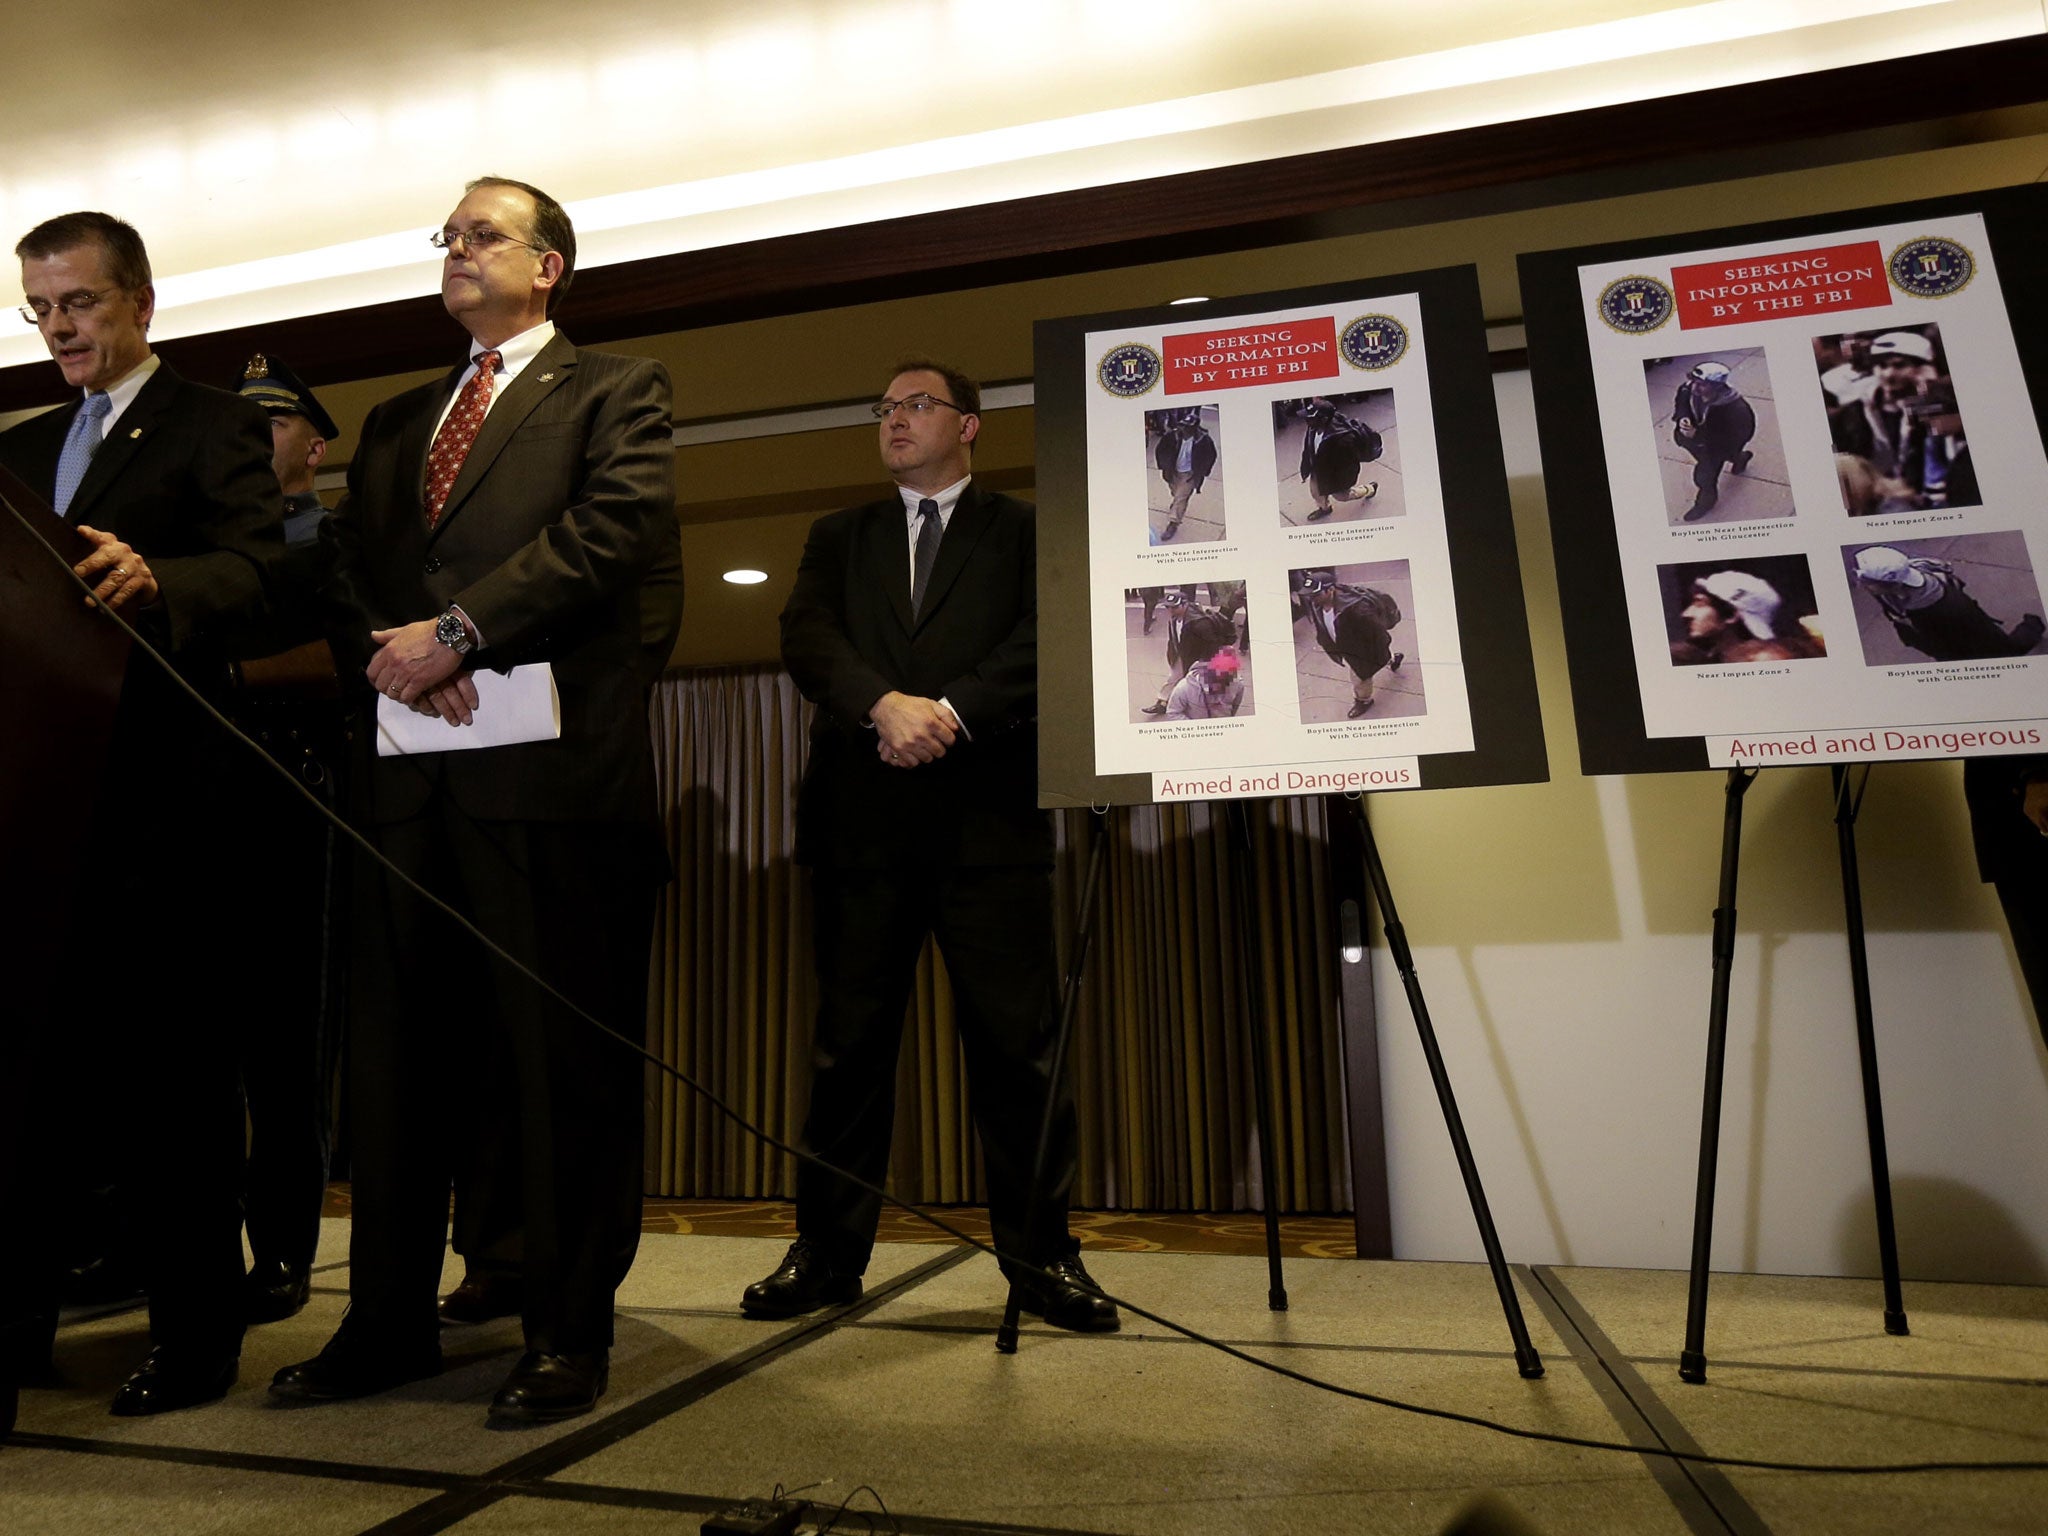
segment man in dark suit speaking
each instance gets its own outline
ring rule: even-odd
[[[1024,1307],[1060,1326],[1091,1331],[1117,1327],[1116,1309],[1093,1292],[1065,1218],[1075,1166],[1076,1126],[1069,1085],[1051,1078],[1054,1037],[1050,817],[1037,808],[1035,517],[1029,506],[971,483],[971,449],[979,428],[977,385],[952,367],[917,359],[901,366],[877,405],[881,454],[898,494],[822,518],[813,527],[781,622],[783,658],[798,687],[817,707],[797,817],[797,858],[815,867],[815,954],[819,991],[806,1147],[878,1187],[887,1171],[897,1058],[907,1000],[925,935],[935,933],[952,985],[988,1182],[996,1246],[1053,1274],[1024,1284]],[[783,1318],[858,1297],[878,1225],[879,1198],[807,1162],[798,1174],[798,1239],[777,1271],[744,1291],[749,1315]],[[1031,1171],[1047,1096],[1057,1095],[1043,1185],[1033,1198]]]
[[[76,824],[76,854],[89,882],[65,953],[24,957],[30,1001],[0,1029],[0,1222],[9,1256],[0,1266],[0,1393],[47,1368],[61,1256],[54,1241],[58,1194],[86,1168],[129,1193],[150,1297],[152,1354],[112,1401],[117,1415],[151,1414],[221,1397],[235,1381],[242,1334],[239,1193],[243,1124],[231,1015],[236,1002],[217,970],[250,887],[224,836],[255,766],[146,656],[134,655],[124,684],[98,801],[48,808]],[[281,498],[271,472],[268,419],[252,402],[181,379],[149,346],[155,299],[148,253],[134,228],[104,213],[79,212],[48,220],[19,241],[25,306],[73,393],[68,404],[0,434],[0,459],[94,546],[75,573],[202,691],[220,696],[228,644],[261,613],[268,573],[282,555]]]
[[[657,362],[577,350],[548,318],[574,272],[575,233],[558,203],[526,184],[489,177],[472,184],[440,232],[443,305],[471,336],[468,358],[441,380],[398,395],[370,412],[333,518],[338,655],[393,705],[433,712],[452,738],[493,706],[476,689],[481,671],[548,664],[559,699],[558,738],[372,759],[357,808],[384,853],[611,1029],[641,1040],[655,895],[668,870],[658,839],[643,649],[643,580],[677,540],[668,378]],[[272,1393],[308,1402],[363,1396],[439,1371],[437,1296],[451,1177],[464,1147],[493,1135],[507,1109],[484,1098],[495,1083],[512,1104],[523,1245],[525,1350],[490,1409],[498,1420],[539,1421],[588,1412],[606,1386],[614,1293],[639,1231],[642,1064],[473,943],[398,881],[373,871],[359,905],[353,1076],[351,1310],[321,1355],[278,1372]]]

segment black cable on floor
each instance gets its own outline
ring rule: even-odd
[[[453,907],[387,858],[368,838],[334,812],[199,692],[116,611],[101,604],[100,609],[220,727],[252,752],[322,816],[403,883],[473,936],[484,948],[579,1019],[677,1080],[740,1128],[770,1148],[818,1166],[1017,1271],[1048,1281],[1055,1278],[1038,1266],[1008,1254],[878,1187],[762,1130],[692,1076],[600,1021],[502,948]],[[1414,1415],[1463,1424],[1520,1439],[1698,1464],[1754,1470],[1850,1475],[1884,1475],[1960,1472],[2048,1471],[2048,1460],[1978,1461],[1928,1461],[1868,1464],[1813,1463],[1719,1456],[1523,1428],[1477,1415],[1413,1402],[1334,1383],[1260,1357],[1097,1287],[1095,1293],[1134,1315],[1244,1363],[1320,1391]],[[0,501],[88,598],[91,590],[3,492]]]

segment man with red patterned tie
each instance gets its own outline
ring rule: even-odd
[[[491,177],[472,183],[441,231],[443,305],[471,336],[468,359],[440,381],[401,394],[371,411],[326,535],[333,542],[337,658],[384,696],[377,704],[436,715],[453,737],[494,704],[479,697],[476,672],[548,664],[559,699],[559,738],[371,759],[357,777],[356,813],[385,855],[611,1030],[641,1040],[655,896],[668,871],[658,835],[642,654],[649,617],[680,621],[680,584],[649,590],[648,574],[674,564],[677,539],[668,379],[657,362],[577,350],[548,319],[574,273],[575,233],[559,203],[527,184]],[[545,1421],[587,1412],[605,1389],[614,1292],[639,1226],[641,1062],[487,952],[389,873],[369,868],[360,886],[351,1065],[353,1213],[350,1313],[320,1355],[277,1373],[274,1395],[315,1402],[366,1396],[439,1371],[437,1300],[451,1179],[476,1145],[509,1147],[523,1225],[525,1351],[491,1406],[494,1420]]]

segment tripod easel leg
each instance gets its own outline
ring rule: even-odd
[[[1696,1384],[1705,1382],[1706,1361],[1703,1353],[1724,1067],[1728,1002],[1736,924],[1736,899],[1743,797],[1756,775],[1755,768],[1730,768],[1727,779],[1720,874],[1712,944],[1713,975],[1686,1331],[1679,1369],[1682,1380]]]
[[[1256,1124],[1259,1140],[1262,1193],[1269,1273],[1269,1310],[1284,1312],[1288,1307],[1281,1262],[1276,1165],[1278,1144],[1268,1070],[1266,1021],[1261,1003],[1264,993],[1259,956],[1256,903],[1251,882],[1252,849],[1249,812],[1243,799],[1226,802],[1225,813],[1233,831],[1235,844],[1232,860],[1238,920],[1240,1010],[1246,1025],[1253,1068]]]
[[[1878,1241],[1884,1294],[1884,1325],[1888,1334],[1905,1335],[1909,1330],[1902,1299],[1878,1068],[1854,825],[1860,810],[1862,788],[1849,792],[1849,767],[1838,764],[1831,767],[1844,896],[1846,926]],[[1870,771],[1866,764],[1864,784]]]
[[[1107,810],[1090,813],[1091,846],[1067,972],[1063,984],[1048,1093],[1035,1152],[1028,1198],[1026,1232],[1036,1232],[1041,1207],[1044,1172],[1067,1048],[1077,1007],[1080,983],[1093,936],[1094,909],[1109,842]],[[1015,1281],[1009,1289],[1004,1316],[995,1337],[998,1353],[1015,1354],[1018,1344],[1021,1295]]]
[[[1410,950],[1360,797],[1349,800],[1362,839],[1367,874],[1378,906],[1389,949],[1400,974],[1496,1289],[1507,1323],[1520,1376],[1533,1379],[1544,1375],[1544,1367],[1531,1339],[1506,1262],[1425,1001]]]

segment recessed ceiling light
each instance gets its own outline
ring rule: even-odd
[[[1204,295],[1191,295],[1174,299],[1168,302],[1174,306],[1210,302],[1210,296]]]
[[[737,585],[754,585],[767,581],[767,573],[756,569],[741,568],[723,572],[723,581]]]

